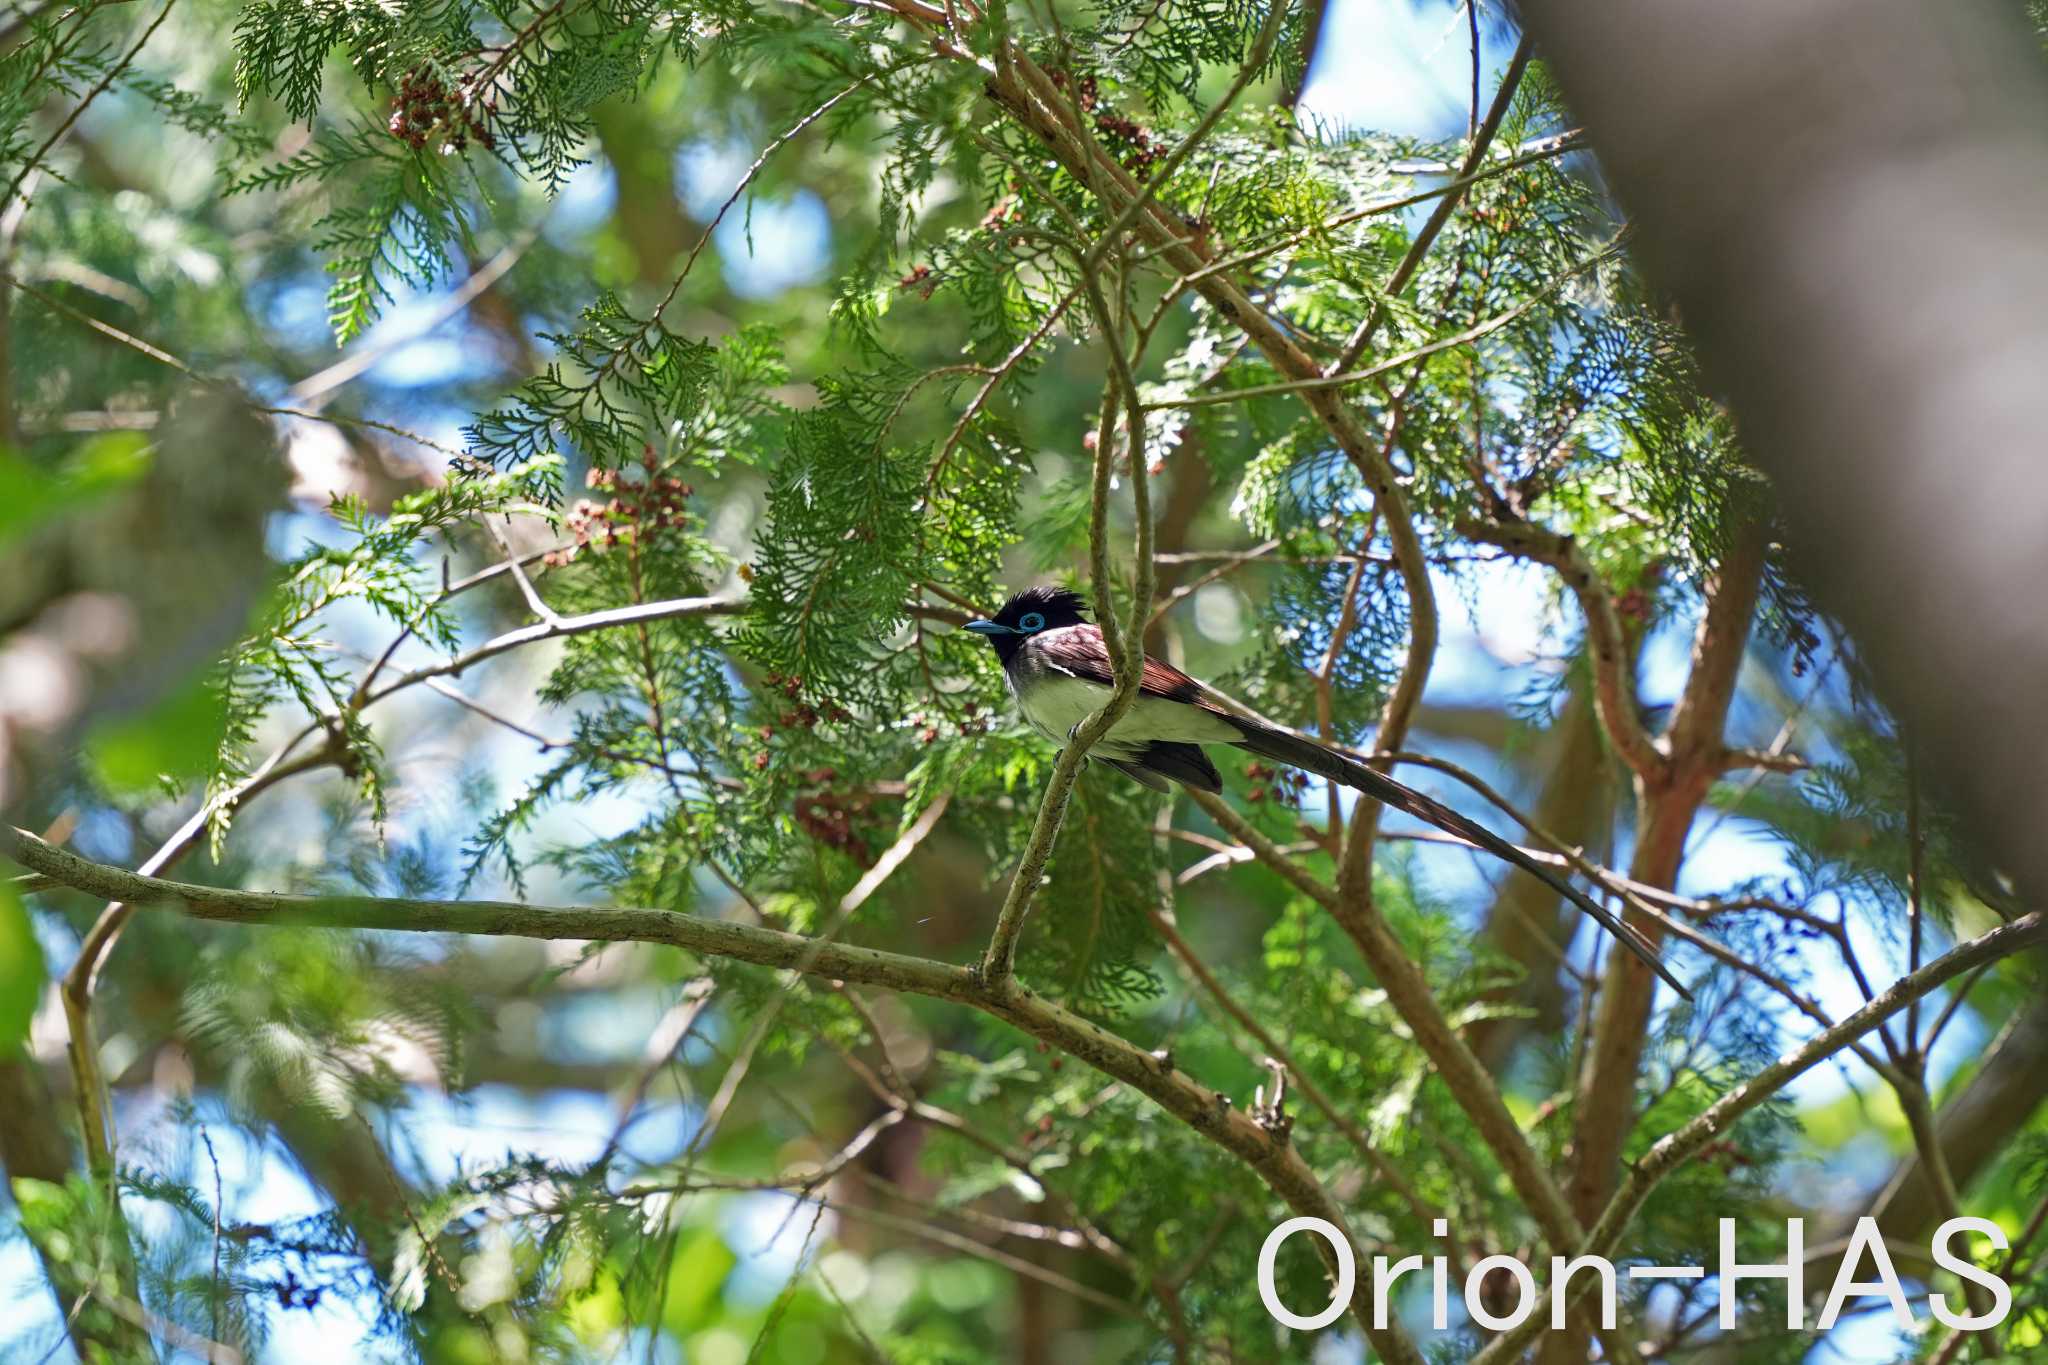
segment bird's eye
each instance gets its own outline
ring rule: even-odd
[[[1022,616],[1018,622],[1018,630],[1025,632],[1034,632],[1044,628],[1046,623],[1043,615],[1036,612],[1030,612]]]

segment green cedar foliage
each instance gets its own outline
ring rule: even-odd
[[[1099,528],[1128,601],[1131,456],[1095,450],[1110,344],[1134,352],[1154,510],[1181,550],[1256,551],[1256,565],[1174,564],[1180,585],[1222,581],[1165,616],[1164,646],[1265,714],[1365,744],[1405,666],[1416,620],[1382,508],[1284,375],[1152,248],[1082,264],[1117,212],[988,93],[999,40],[1039,63],[1085,136],[1138,185],[1156,177],[1250,54],[1267,12],[1236,0],[943,7],[965,30],[937,41],[876,5],[620,0],[196,0],[167,21],[184,56],[130,61],[118,6],[37,7],[8,29],[0,83],[0,175],[35,194],[5,246],[12,297],[7,468],[19,488],[70,488],[90,423],[138,426],[206,395],[256,410],[218,458],[253,461],[274,418],[303,486],[232,517],[269,559],[197,670],[225,720],[209,774],[142,801],[58,760],[16,801],[43,826],[82,815],[87,850],[132,865],[197,810],[209,849],[182,876],[321,894],[519,896],[719,916],[962,964],[974,961],[1027,840],[1055,755],[1014,720],[990,651],[954,626],[1028,579],[1081,582]],[[420,1358],[996,1359],[1030,1302],[1014,1269],[956,1255],[964,1236],[1091,1291],[1063,1310],[1091,1360],[1306,1358],[1251,1290],[1260,1240],[1287,1208],[1247,1165],[1127,1086],[971,1010],[641,945],[424,944],[298,928],[193,926],[166,913],[134,921],[96,996],[108,1066],[192,1071],[200,1093],[118,1148],[138,1256],[125,1268],[104,1184],[17,1181],[15,1221],[56,1283],[100,1278],[184,1330],[254,1354],[289,1316],[343,1299],[391,1354]],[[1306,8],[1289,15],[1251,88],[1153,194],[1322,365],[1375,316],[1373,360],[1412,358],[1344,391],[1411,503],[1446,624],[1485,590],[1498,552],[1472,525],[1505,512],[1576,539],[1638,644],[1682,634],[1734,535],[1768,504],[1668,309],[1630,268],[1620,222],[1540,65],[1525,75],[1483,169],[1404,289],[1387,286],[1463,145],[1315,127],[1273,104],[1301,76]],[[1428,1252],[1440,1209],[1476,1254],[1544,1245],[1505,1170],[1332,917],[1265,871],[1237,864],[1176,885],[1223,835],[1193,808],[1092,768],[1077,783],[1018,957],[1020,983],[1248,1106],[1265,1048],[1164,950],[1156,924],[1170,910],[1218,982],[1402,1179],[1377,1179],[1347,1133],[1292,1090],[1290,1140],[1371,1249]],[[1932,924],[1968,929],[1999,892],[1908,774],[1907,750],[1774,553],[1735,738],[1801,713],[1815,763],[1799,778],[1726,776],[1710,809],[1781,843],[1793,884],[1715,888],[1746,905],[1698,922],[1739,961],[1781,963],[1818,937],[1769,903],[1852,910],[1898,961],[1913,839]],[[1629,1159],[1761,1069],[1801,1023],[1759,983],[1673,948],[1700,998],[1651,1020]],[[1718,1250],[1702,1207],[1743,1219],[1746,1259],[1769,1260],[1799,1116],[1774,1100],[1653,1194],[1627,1242],[1630,1257],[1706,1264]],[[1374,900],[1456,1028],[1529,1018],[1510,991],[1525,973],[1391,840],[1375,866]],[[165,498],[97,524],[54,496],[3,545],[10,630],[77,587],[132,580],[154,509],[193,543],[218,535],[206,512]],[[461,322],[457,378],[297,392],[345,343],[356,356],[506,251],[521,259]],[[734,249],[798,191],[830,198],[829,279],[788,299],[746,296]],[[617,1123],[609,1141],[445,1146],[486,1085],[580,1094]],[[1575,1020],[1523,1048],[1501,1080],[1540,1160],[1567,1170],[1584,1028]],[[1334,878],[1319,795],[1223,754],[1229,800],[1317,878]],[[305,1171],[322,1209],[241,1227],[208,1159],[227,1140]],[[1568,665],[1499,705],[1508,753],[1531,753],[1585,667],[1572,606],[1545,644]],[[677,161],[742,144],[746,171],[716,217],[663,237]],[[2000,1215],[2034,1207],[2044,1167],[2035,1141],[1990,1176]],[[755,1293],[764,1199],[799,1248],[795,1278]],[[1324,1272],[1297,1241],[1279,1265],[1289,1303],[1321,1302]],[[280,763],[329,773],[315,812],[267,794]],[[549,218],[607,182],[618,197],[596,231]],[[43,148],[63,114],[104,86],[87,141]],[[337,490],[306,431],[319,421],[355,462]],[[77,940],[98,906],[49,903],[50,942]],[[922,838],[878,893],[840,914],[893,847]],[[1112,455],[1107,525],[1091,527],[1095,454]],[[524,674],[472,652],[519,629]],[[1218,595],[1243,606],[1239,636],[1198,623]],[[154,159],[151,179],[98,153],[101,138]],[[1430,1349],[1462,1359],[1484,1340],[1466,1324]],[[326,327],[292,326],[323,276]],[[2000,968],[1987,1024],[2025,992]],[[1645,1285],[1625,1301],[1637,1324],[1663,1322]],[[1788,1359],[1813,1343],[1788,1334],[1755,1349]],[[872,1139],[813,1189],[854,1133]],[[1755,1324],[1783,1311],[1745,1290]]]

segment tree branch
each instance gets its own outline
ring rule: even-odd
[[[544,641],[655,621],[701,616],[734,615],[746,609],[743,600],[724,597],[701,597],[663,600],[610,609],[572,617],[557,617],[500,634],[456,657],[417,668],[364,695],[360,704],[364,708],[398,691],[432,678],[457,675],[478,663],[507,652]]]
[[[1621,1236],[1651,1191],[1665,1177],[1696,1156],[1740,1118],[1813,1067],[1836,1055],[1912,1003],[1979,965],[2008,957],[2048,941],[2048,912],[2034,911],[1962,944],[1913,973],[1899,979],[1862,1008],[1788,1052],[1679,1129],[1658,1140],[1629,1171],[1585,1241],[1584,1254],[1609,1255],[1618,1244]],[[1474,1365],[1500,1365],[1514,1359],[1549,1319],[1535,1313],[1522,1326],[1495,1339],[1474,1358]]]
[[[113,1133],[108,1113],[109,1097],[100,1066],[96,1034],[91,1021],[91,1002],[99,971],[135,908],[118,897],[110,897],[82,941],[77,954],[60,983],[60,998],[67,1022],[67,1043],[88,1169],[110,1182],[114,1170]],[[295,758],[288,756],[297,739],[279,749],[240,785],[201,806],[143,865],[146,875],[169,869],[203,840],[213,818],[286,778],[338,761],[342,751],[330,734],[328,743]]]
[[[1720,771],[1727,711],[1747,645],[1766,556],[1767,538],[1762,521],[1746,520],[1739,526],[1707,591],[1687,679],[1658,748],[1661,760],[1654,777],[1638,771],[1639,830],[1630,879],[1666,889],[1674,887],[1693,820]],[[1645,964],[1618,943],[1608,955],[1588,1059],[1576,1106],[1573,1157],[1573,1201],[1580,1217],[1590,1221],[1611,1190],[1624,1143],[1636,1119],[1636,1089],[1657,983]],[[1662,939],[1662,922],[1629,905],[1623,918],[1654,944]]]
[[[1936,1145],[1957,1186],[1966,1188],[2048,1098],[2048,1080],[2040,1061],[2048,1048],[2048,1002],[2036,1001],[2016,1013],[1996,1038],[1981,1051],[1981,1066],[1948,1100],[1935,1123]],[[1920,1145],[1900,1159],[1888,1179],[1860,1213],[1876,1216],[1885,1235],[1909,1239],[1919,1237],[1936,1221],[1940,1208],[1939,1186]]]
[[[1274,1061],[1279,1063],[1310,1102],[1347,1140],[1374,1175],[1403,1201],[1420,1224],[1428,1225],[1443,1212],[1427,1201],[1399,1169],[1376,1147],[1358,1123],[1333,1102],[1276,1037],[1250,1011],[1236,1001],[1180,933],[1171,905],[1163,904],[1151,912],[1152,923],[1173,956],[1191,980],[1210,996],[1218,1008],[1254,1039]],[[1454,1247],[1451,1254],[1454,1265],[1459,1260]]]
[[[1409,247],[1382,294],[1348,340],[1328,373],[1334,376],[1353,369],[1369,345],[1386,313],[1387,301],[1403,292],[1464,195],[1462,189],[1443,195]],[[1526,32],[1520,39],[1485,118],[1472,134],[1470,147],[1457,172],[1457,180],[1469,185],[1499,130],[1534,52]],[[1475,54],[1474,93],[1476,103],[1478,73]]]
[[[1354,901],[1348,906],[1339,892],[1318,882],[1216,796],[1190,790],[1189,795],[1267,865],[1323,905],[1352,937],[1388,998],[1476,1128],[1551,1245],[1561,1254],[1575,1254],[1584,1236],[1563,1195],[1529,1145],[1485,1068],[1444,1016],[1424,977],[1369,901],[1362,912]],[[1602,1333],[1602,1342],[1617,1359],[1634,1360],[1637,1354],[1618,1333]]]
[[[1669,761],[1641,721],[1634,675],[1634,652],[1629,646],[1609,589],[1579,549],[1574,539],[1531,522],[1468,519],[1458,522],[1457,532],[1552,568],[1562,577],[1582,608],[1595,683],[1595,696],[1601,721],[1615,750],[1640,779],[1660,781]]]
[[[35,151],[23,160],[21,167],[0,196],[0,212],[10,207],[29,176],[40,168],[43,161],[68,134],[88,107],[98,99],[128,68],[168,16],[177,0],[167,0],[156,15],[124,55],[107,69],[101,78],[72,108],[56,129]]]
[[[1426,558],[1406,497],[1362,414],[1335,388],[1325,386],[1321,368],[1286,329],[1260,308],[1232,275],[1210,270],[1214,255],[1184,236],[1184,225],[1154,202],[1143,205],[1134,225],[1173,269],[1223,316],[1240,327],[1285,381],[1315,385],[1303,388],[1299,396],[1361,472],[1379,507],[1410,601],[1411,634],[1409,655],[1412,662],[1387,709],[1393,733],[1381,732],[1384,747],[1398,747],[1436,648],[1437,614]],[[1115,214],[1138,197],[1141,190],[1122,166],[1104,155],[1083,132],[1070,127],[1058,105],[1040,100],[1036,88],[1051,81],[1022,53],[1010,49],[998,57],[986,88],[990,98],[1042,141],[1071,175],[1105,190],[1104,211]],[[892,7],[914,22],[929,26],[943,14],[915,0],[897,0]]]
[[[1134,596],[1128,641],[1115,613],[1107,543],[1108,506],[1114,460],[1118,385],[1105,388],[1097,437],[1091,523],[1091,559],[1097,619],[1112,663],[1113,689],[1103,706],[1075,730],[1056,761],[1023,856],[1012,877],[978,972],[991,989],[1004,990],[1012,985],[1015,953],[1027,914],[1048,865],[1075,781],[1088,751],[1136,701],[1142,674],[1142,639],[1151,593],[1151,524],[1143,506],[1138,517],[1140,589]],[[1134,491],[1145,484],[1140,434],[1134,398],[1130,444]],[[1120,368],[1124,364],[1117,337],[1104,318],[1105,339]],[[1091,275],[1085,282],[1092,301],[1101,308],[1100,292]]]
[[[1817,600],[1840,616],[1873,680],[1929,758],[1931,781],[1958,807],[1959,823],[2031,902],[2048,893],[2048,844],[2040,838],[2040,812],[2048,807],[2048,726],[2042,726],[2039,679],[2048,675],[2048,616],[2012,594],[2048,576],[2036,387],[2027,380],[2048,364],[2048,272],[2042,269],[2040,224],[2048,217],[2048,87],[2041,79],[2040,42],[2021,8],[1982,0],[1933,5],[1914,0],[1737,0],[1715,5],[1641,5],[1631,0],[1530,0],[1520,8],[1633,220],[1645,273],[1683,317],[1713,389],[1732,409],[1746,455],[1771,476],[1789,547]],[[1899,232],[1900,215],[1939,214],[1919,231]]]
[[[968,1004],[1137,1089],[1204,1137],[1243,1160],[1293,1211],[1344,1226],[1344,1214],[1293,1146],[1275,1139],[1222,1095],[1129,1041],[1013,982],[992,988],[976,970],[907,955],[821,940],[765,928],[652,909],[535,906],[517,903],[344,896],[322,897],[216,888],[164,880],[93,863],[18,829],[0,835],[1,852],[59,884],[124,904],[177,906],[194,918],[239,924],[525,937],[538,939],[665,944],[696,953]],[[1369,1276],[1359,1275],[1352,1311],[1384,1360],[1421,1365],[1422,1357],[1402,1328],[1372,1329]]]

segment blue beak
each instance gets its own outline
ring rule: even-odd
[[[986,619],[976,619],[965,624],[964,629],[971,632],[987,636],[1015,634],[1014,628]]]

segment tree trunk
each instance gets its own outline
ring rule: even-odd
[[[1973,837],[2030,900],[2048,894],[2048,844],[2039,834],[2048,799],[2048,737],[2040,681],[2048,675],[2048,615],[2027,595],[2048,578],[2048,488],[2042,484],[2039,393],[2048,353],[2048,90],[2038,37],[2024,28],[2021,6],[1977,0],[1664,0],[1524,0],[1524,17],[1631,215],[1645,268],[1675,299],[1708,369],[1735,411],[1745,446],[1776,483],[1795,559],[1823,602],[1845,622],[1886,698],[1906,718]]]

